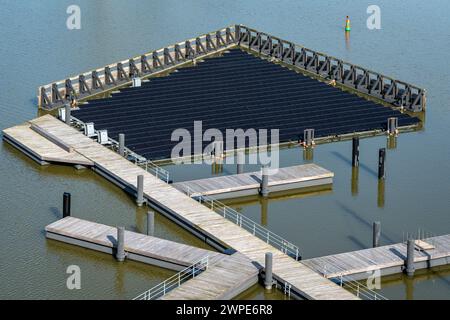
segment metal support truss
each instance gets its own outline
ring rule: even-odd
[[[275,37],[271,35],[249,28],[243,25],[235,25],[235,34],[238,44],[256,52],[281,61],[317,75],[329,80],[335,80],[360,92],[376,97],[394,105],[403,107],[410,111],[422,111],[425,106],[426,95],[425,90],[413,85],[402,82],[367,69],[341,60],[336,58]]]

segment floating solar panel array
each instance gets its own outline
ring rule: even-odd
[[[282,66],[257,57],[239,49],[233,49],[219,57],[209,58],[195,66],[180,69],[166,77],[154,78],[136,88],[126,88],[108,98],[91,101],[72,114],[84,122],[94,122],[96,129],[106,129],[112,138],[118,140],[118,133],[126,134],[126,146],[135,152],[149,159],[166,159],[170,158],[172,148],[178,143],[170,140],[174,129],[183,128],[189,130],[193,136],[194,121],[202,121],[203,129],[216,128],[222,131],[224,135],[226,129],[280,129],[280,142],[299,141],[303,138],[304,129],[314,128],[316,138],[380,129],[385,130],[388,117],[398,117],[398,127],[412,125],[418,123],[418,119],[365,99],[305,76]]]

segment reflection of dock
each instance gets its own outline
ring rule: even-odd
[[[294,199],[299,199],[325,195],[332,193],[332,189],[331,185],[322,185],[324,186],[312,187],[308,188],[285,191],[284,192],[272,193],[266,198],[256,195],[244,197],[234,198],[227,199],[223,201],[226,205],[234,207],[247,206],[256,205],[260,204],[263,200],[272,202],[283,201]]]
[[[174,186],[178,189],[187,192],[193,197],[200,196],[208,196],[215,199],[235,198],[256,195],[258,194],[261,182],[261,172],[252,172],[197,180],[175,183]],[[280,192],[333,184],[332,183],[333,173],[315,164],[307,164],[278,169],[276,173],[269,175],[268,186],[271,192]]]
[[[351,276],[356,279],[365,279],[369,277],[373,271],[379,270],[382,275],[389,275],[403,272],[407,255],[407,246],[404,242],[396,244],[367,249],[351,252],[304,260],[303,263],[318,272],[323,274],[328,278],[336,278],[342,276]],[[423,241],[417,242],[414,254],[414,263],[416,269],[423,269],[438,266],[450,264],[450,235],[445,235],[424,239]],[[418,248],[425,243],[432,243],[433,246]]]

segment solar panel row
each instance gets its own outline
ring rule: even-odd
[[[303,138],[303,129],[314,128],[316,137],[332,136],[375,129],[386,129],[387,117],[399,117],[399,127],[418,123],[417,119],[333,87],[235,48],[220,57],[206,59],[195,66],[180,69],[165,77],[154,78],[137,88],[126,88],[108,98],[95,100],[81,107],[79,111],[74,112],[74,116],[85,122],[94,122],[97,129],[107,129],[112,138],[118,139],[118,133],[125,133],[127,147],[148,159],[160,159],[169,158],[175,142],[171,141],[172,132],[180,127],[186,129],[193,134],[194,121],[202,121],[203,130],[215,127],[225,133],[226,129],[280,129],[280,142],[297,141]],[[205,147],[210,142],[202,142]]]

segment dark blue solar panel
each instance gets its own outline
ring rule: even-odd
[[[167,76],[154,78],[145,83],[139,88],[126,88],[108,98],[93,100],[78,111],[74,111],[74,116],[85,122],[94,122],[97,129],[108,129],[110,136],[118,140],[118,133],[125,133],[127,147],[150,159],[169,158],[172,149],[176,142],[171,142],[171,133],[178,128],[185,128],[192,133],[194,121],[203,121],[203,129],[216,128],[223,132],[227,129],[280,129],[280,142],[297,141],[303,138],[303,129],[314,128],[316,137],[331,136],[376,129],[386,129],[387,117],[398,117],[400,126],[416,124],[419,120],[326,84],[240,50],[234,49],[220,57],[206,59],[195,66],[183,68]]]

